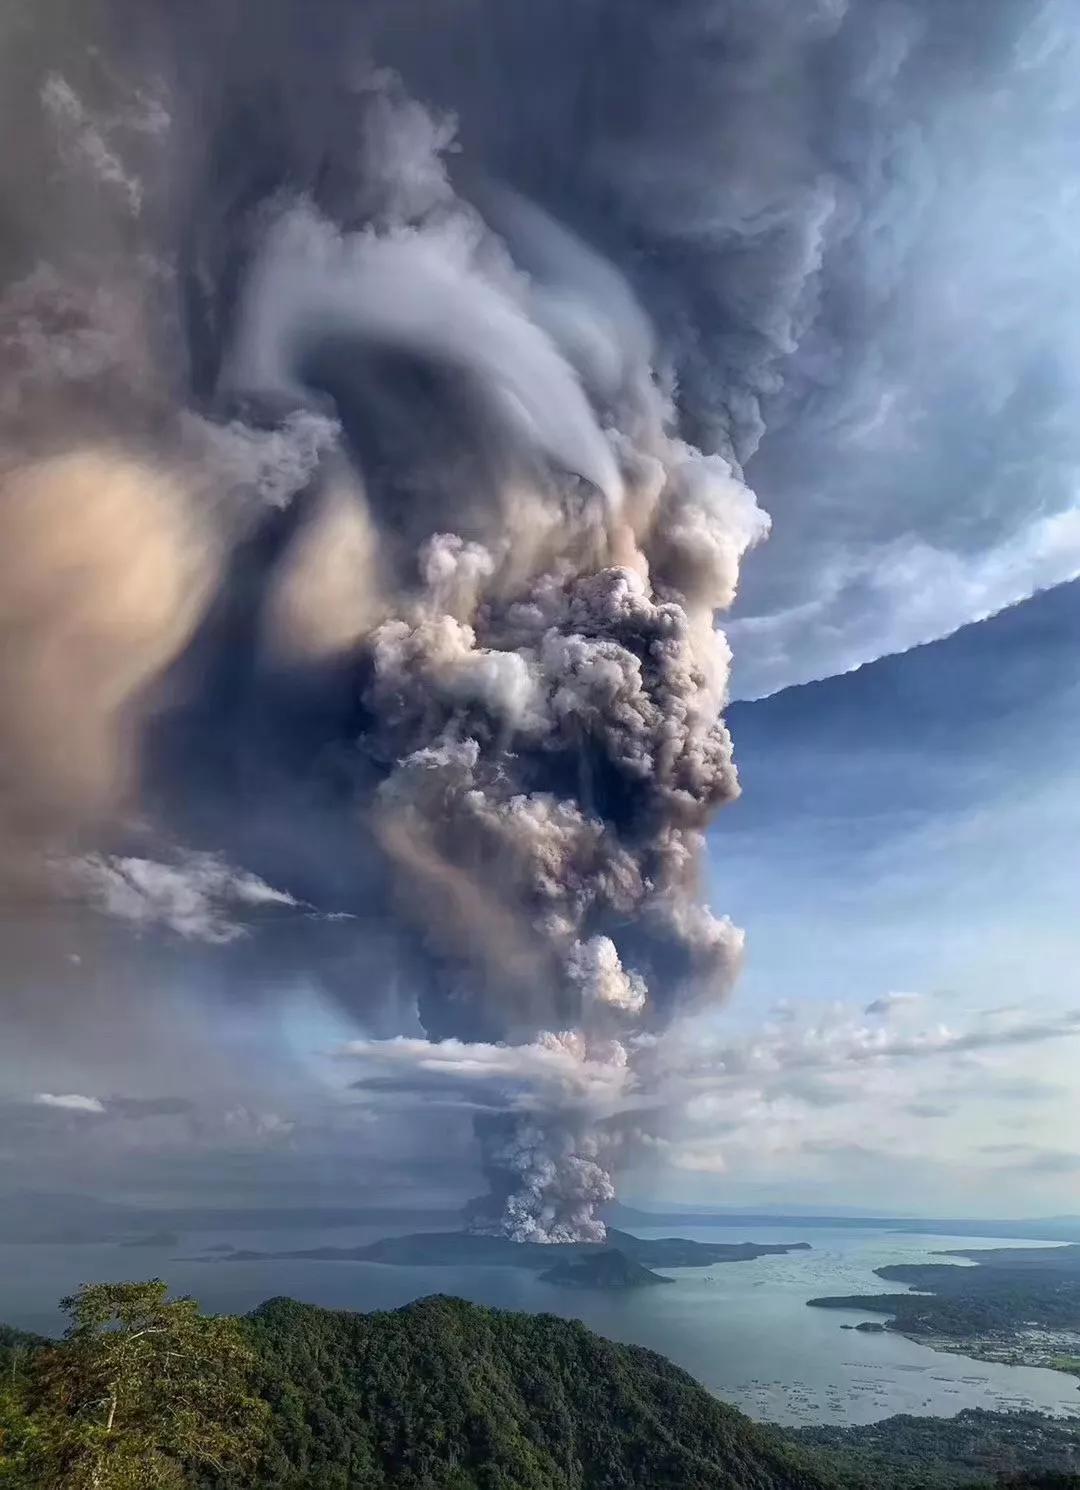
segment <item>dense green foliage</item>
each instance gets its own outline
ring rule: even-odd
[[[650,1351],[608,1342],[574,1322],[494,1311],[436,1296],[392,1313],[356,1315],[326,1311],[282,1299],[265,1304],[249,1324],[262,1364],[261,1389],[271,1405],[273,1444],[256,1482],[260,1490],[529,1490],[695,1490],[713,1486],[741,1490],[822,1490],[829,1483],[775,1435],[718,1402],[682,1371]],[[206,1481],[215,1486],[247,1486],[240,1476]]]
[[[1036,1412],[998,1413],[971,1408],[952,1418],[897,1416],[873,1424],[850,1427],[815,1425],[791,1433],[795,1441],[825,1456],[840,1484],[860,1490],[869,1485],[888,1485],[894,1490],[943,1490],[985,1483],[996,1475],[1017,1475],[1038,1464],[1040,1474],[1080,1475],[1080,1428],[1074,1419],[1053,1418]]]
[[[0,1362],[10,1361],[10,1352],[19,1351],[46,1343],[43,1337],[31,1334],[0,1324]]]
[[[192,1299],[169,1300],[163,1281],[88,1285],[61,1303],[71,1318],[63,1342],[36,1344],[12,1372],[3,1403],[5,1441],[0,1462],[0,1484],[39,1490],[186,1490],[193,1468],[253,1467],[262,1448],[265,1405],[247,1392],[254,1359],[241,1321],[203,1316]]]
[[[31,1429],[25,1403],[29,1371],[33,1354],[48,1343],[44,1338],[0,1325],[0,1490],[17,1490],[26,1483],[22,1478],[20,1464],[30,1436]]]
[[[858,1428],[820,1427],[788,1432],[762,1427],[717,1401],[683,1371],[648,1350],[607,1342],[573,1321],[492,1311],[450,1298],[433,1297],[394,1312],[363,1315],[328,1311],[282,1299],[269,1301],[246,1320],[203,1318],[191,1300],[169,1302],[158,1283],[90,1287],[69,1302],[73,1324],[60,1344],[3,1330],[0,1345],[8,1373],[0,1384],[0,1490],[423,1490],[958,1490],[1006,1483],[1033,1490],[1080,1490],[1080,1426],[1040,1415],[969,1412],[948,1420],[902,1417]]]

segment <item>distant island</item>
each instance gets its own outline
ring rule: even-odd
[[[1047,1367],[1080,1376],[1080,1245],[1043,1248],[966,1249],[941,1252],[939,1256],[961,1258],[977,1266],[958,1266],[953,1263],[896,1264],[875,1270],[883,1281],[903,1283],[919,1292],[820,1297],[807,1300],[810,1306],[891,1315],[886,1327],[937,1348],[996,1362]]]
[[[576,1260],[563,1259],[539,1275],[541,1281],[572,1288],[622,1291],[669,1283],[675,1281],[651,1270],[618,1249],[611,1249],[580,1257]]]
[[[605,1243],[524,1243],[505,1238],[461,1232],[413,1233],[351,1248],[331,1247],[265,1252],[239,1248],[219,1255],[219,1260],[234,1262],[275,1259],[381,1263],[396,1266],[510,1266],[539,1271],[550,1268],[555,1260],[588,1258],[613,1248],[644,1268],[704,1267],[811,1249],[808,1243],[770,1244],[742,1243],[735,1244],[705,1243],[675,1237],[646,1240],[609,1227]]]

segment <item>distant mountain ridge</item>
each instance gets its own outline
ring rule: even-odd
[[[883,1229],[913,1235],[935,1235],[1075,1242],[1080,1243],[1080,1216],[1012,1219],[992,1218],[946,1218],[815,1213],[723,1210],[654,1212],[618,1204],[610,1208],[608,1216],[620,1226],[657,1227],[665,1226],[724,1227],[762,1226],[809,1229]]]
[[[185,1207],[165,1207],[106,1201],[88,1196],[21,1189],[0,1194],[0,1242],[41,1242],[79,1244],[127,1240],[157,1233],[183,1234],[195,1231],[228,1231],[342,1229],[358,1225],[415,1228],[428,1224],[444,1228],[453,1225],[460,1214],[452,1208],[392,1206],[227,1206],[198,1204]],[[832,1228],[890,1229],[912,1233],[1080,1242],[1080,1216],[1010,1219],[885,1216],[793,1208],[651,1210],[614,1203],[604,1216],[617,1230],[669,1226]]]
[[[444,1208],[411,1208],[396,1206],[336,1207],[259,1206],[255,1207],[201,1205],[166,1207],[108,1201],[76,1194],[17,1190],[0,1193],[0,1242],[42,1242],[81,1245],[115,1241],[120,1242],[151,1234],[180,1234],[193,1231],[256,1231],[347,1227],[361,1225],[410,1226],[451,1224],[458,1212]]]

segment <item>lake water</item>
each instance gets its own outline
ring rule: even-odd
[[[678,1233],[704,1241],[811,1242],[813,1250],[706,1269],[671,1270],[674,1285],[621,1294],[587,1294],[546,1285],[528,1271],[506,1268],[398,1268],[383,1265],[276,1260],[236,1263],[184,1260],[208,1246],[225,1243],[259,1250],[357,1245],[384,1233],[364,1229],[185,1235],[181,1248],[124,1248],[111,1244],[72,1246],[0,1245],[0,1320],[25,1329],[54,1333],[61,1323],[54,1302],[84,1281],[162,1276],[174,1291],[194,1294],[209,1311],[245,1312],[269,1296],[284,1294],[323,1306],[361,1310],[395,1307],[427,1294],[448,1293],[497,1307],[578,1318],[601,1334],[661,1352],[689,1371],[713,1392],[759,1419],[789,1424],[868,1422],[899,1412],[950,1416],[967,1407],[1002,1409],[1025,1407],[1080,1416],[1080,1396],[1075,1379],[1052,1371],[989,1364],[931,1350],[895,1334],[858,1334],[839,1327],[869,1316],[808,1308],[805,1300],[817,1295],[897,1291],[873,1276],[873,1269],[887,1263],[924,1261],[938,1248],[1018,1244],[991,1238],[909,1237],[880,1231],[773,1228],[757,1226],[750,1229],[679,1227]],[[671,1226],[654,1232],[638,1228],[640,1236],[672,1234]]]

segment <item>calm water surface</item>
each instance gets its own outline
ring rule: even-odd
[[[997,1409],[1025,1407],[1080,1416],[1080,1396],[1075,1379],[1050,1371],[994,1365],[930,1350],[897,1335],[858,1334],[839,1327],[867,1316],[806,1308],[806,1299],[820,1294],[897,1291],[873,1276],[873,1269],[886,1263],[926,1261],[936,1248],[995,1245],[994,1238],[907,1237],[878,1231],[777,1229],[760,1227],[678,1228],[679,1234],[705,1241],[810,1241],[814,1250],[705,1269],[673,1270],[674,1285],[625,1294],[581,1294],[544,1284],[527,1271],[505,1268],[397,1268],[384,1265],[293,1261],[201,1262],[183,1258],[218,1243],[268,1250],[360,1244],[384,1233],[373,1230],[187,1234],[180,1248],[124,1248],[111,1244],[74,1246],[0,1245],[0,1320],[25,1329],[55,1332],[60,1322],[54,1301],[84,1281],[163,1276],[174,1291],[193,1293],[209,1311],[245,1312],[269,1296],[286,1294],[318,1305],[361,1310],[394,1307],[430,1293],[448,1293],[498,1307],[575,1317],[610,1338],[649,1347],[670,1357],[720,1396],[760,1419],[786,1423],[869,1422],[899,1412],[948,1416],[970,1406]],[[653,1233],[639,1228],[640,1236],[671,1234],[671,1226]]]

